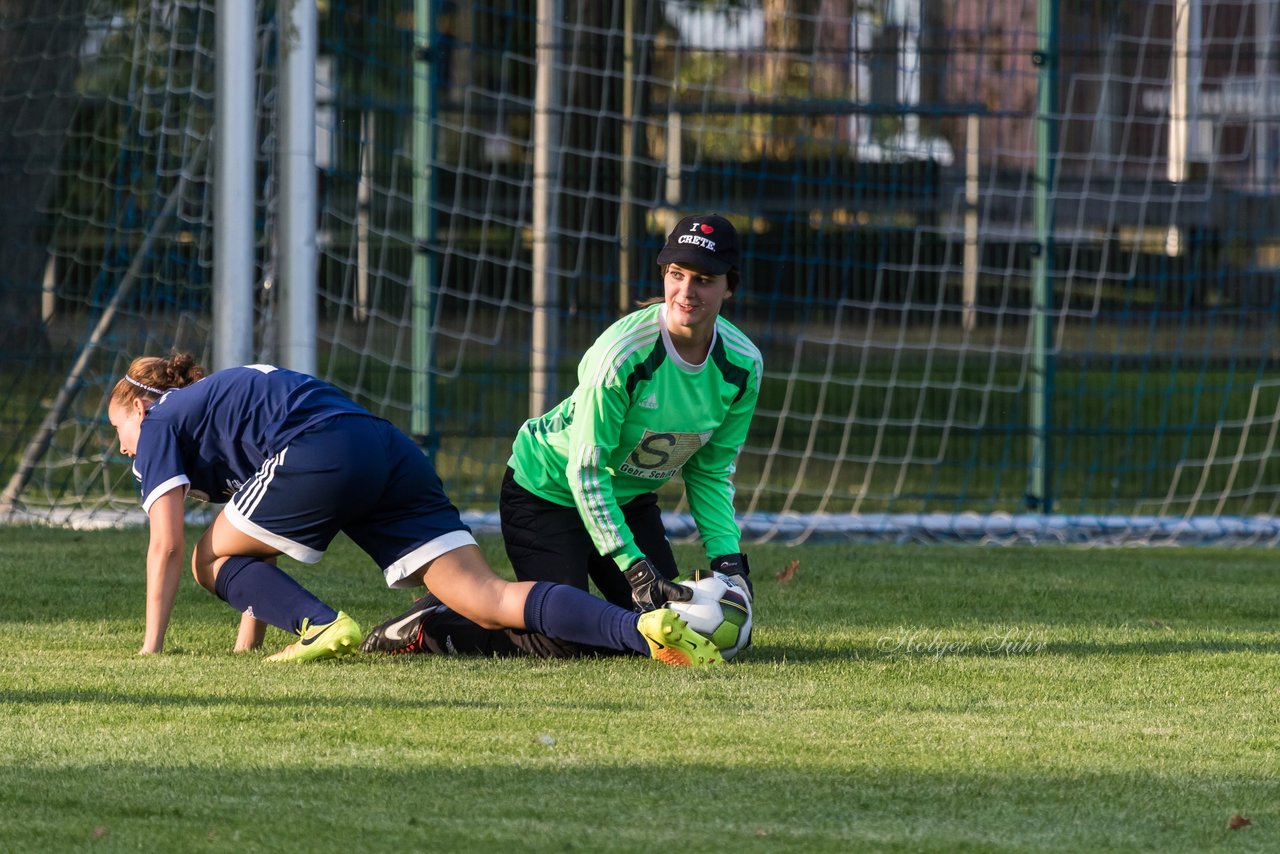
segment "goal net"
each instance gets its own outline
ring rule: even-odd
[[[321,4],[316,100],[318,374],[418,438],[437,463],[452,498],[478,527],[492,525],[504,463],[522,420],[571,391],[579,355],[620,312],[662,292],[654,259],[668,227],[687,212],[718,211],[736,222],[744,241],[743,283],[724,311],[765,353],[765,380],[752,430],[737,465],[738,507],[748,539],[799,542],[820,536],[900,540],[1270,543],[1280,539],[1280,464],[1274,462],[1280,411],[1277,170],[1280,120],[1273,3],[1182,0],[1136,4],[860,0],[395,2]],[[0,0],[0,173],[10,191],[2,201],[0,437],[0,507],[9,519],[100,525],[140,519],[135,484],[105,416],[106,393],[133,356],[184,349],[209,362],[214,344],[214,0]],[[275,4],[258,4],[256,74],[255,240],[255,359],[278,362],[277,118],[280,40]],[[665,498],[673,532],[693,535],[677,483]]]

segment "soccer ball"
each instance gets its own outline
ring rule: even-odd
[[[693,590],[693,598],[686,602],[669,602],[667,606],[685,620],[691,628],[711,641],[720,651],[724,659],[730,659],[749,643],[752,626],[752,603],[747,592],[725,575],[710,571],[698,571],[690,578],[676,579],[679,583]]]

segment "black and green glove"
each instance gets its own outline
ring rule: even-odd
[[[657,573],[652,563],[645,557],[632,563],[630,567],[624,571],[624,576],[632,588],[632,598],[638,610],[645,612],[662,608],[669,602],[680,602],[689,601],[693,594],[689,588],[670,581]]]
[[[743,553],[725,555],[712,559],[710,563],[711,570],[727,576],[740,587],[754,600],[754,592],[749,577],[749,567],[747,556]]]

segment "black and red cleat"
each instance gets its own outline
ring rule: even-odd
[[[381,653],[394,655],[420,653],[438,653],[442,651],[434,648],[427,627],[433,618],[449,612],[449,608],[430,592],[416,600],[408,610],[385,621],[369,632],[361,646],[361,651],[368,653]]]

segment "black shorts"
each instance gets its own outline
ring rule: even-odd
[[[512,469],[507,467],[500,492],[501,527],[507,553],[518,579],[524,581],[548,581],[566,584],[588,591],[592,581],[601,595],[614,604],[630,610],[634,607],[630,587],[613,559],[598,553],[576,507],[567,507],[538,497],[515,482]],[[663,576],[671,579],[679,575],[675,559],[662,522],[661,513],[655,493],[646,493],[621,506],[625,520],[640,548]]]

